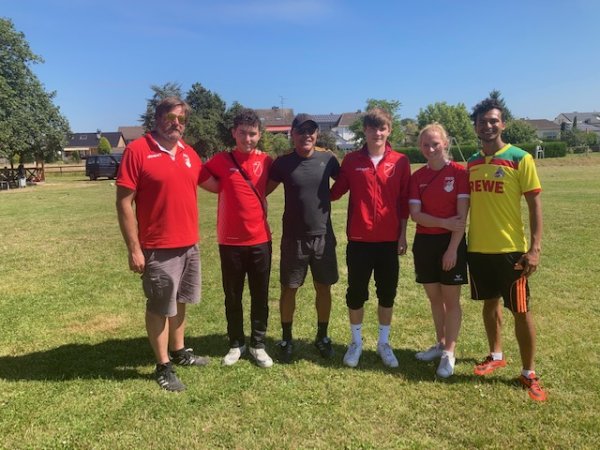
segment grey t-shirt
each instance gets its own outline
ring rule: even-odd
[[[330,212],[331,208],[330,191],[330,178],[335,179],[339,172],[339,163],[334,154],[329,151],[315,150],[310,157],[304,158],[298,155],[295,151],[277,158],[272,165],[269,176],[273,180],[284,184],[285,194],[285,205],[283,217],[283,237],[294,238],[322,235],[331,230]]]

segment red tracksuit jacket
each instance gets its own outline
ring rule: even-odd
[[[397,241],[400,235],[401,227],[400,220],[407,219],[409,215],[408,200],[410,173],[410,166],[408,158],[403,154],[393,151],[389,143],[386,143],[386,149],[383,157],[376,169],[369,156],[366,145],[361,149],[350,153],[344,157],[338,177],[331,189],[331,200],[337,200],[349,190],[350,194],[348,207],[347,236],[349,241],[372,242],[386,242]]]

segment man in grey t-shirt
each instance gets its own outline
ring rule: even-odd
[[[333,356],[333,348],[327,332],[331,307],[331,285],[337,282],[338,278],[335,237],[331,226],[330,179],[335,179],[339,171],[339,164],[332,152],[315,149],[318,133],[318,125],[308,114],[298,114],[292,124],[292,139],[295,151],[275,159],[270,172],[267,193],[271,192],[280,183],[284,183],[285,195],[285,205],[283,217],[283,233],[281,244],[280,276],[281,286],[280,309],[282,328],[282,340],[280,344],[281,361],[287,363],[291,362],[293,352],[292,335],[292,326],[297,289],[303,284],[310,266],[316,293],[317,329],[315,345],[323,357],[327,358]]]

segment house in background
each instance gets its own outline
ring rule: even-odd
[[[126,145],[125,141],[121,132],[102,132],[99,131],[91,133],[73,133],[70,138],[67,145],[63,149],[63,158],[66,159],[72,156],[74,152],[78,152],[80,157],[85,157],[91,155],[98,154],[98,145],[101,137],[105,137],[109,142],[113,153],[122,153]]]
[[[310,114],[314,121],[318,124],[320,132],[324,133],[332,131],[332,129],[336,127],[339,122],[341,115],[337,114],[329,113],[331,114]]]
[[[280,133],[290,135],[292,121],[294,117],[294,109],[286,108],[273,107],[269,109],[254,109],[261,121],[262,126],[264,130],[273,133]]]
[[[336,126],[332,128],[332,132],[335,134],[336,140],[336,145],[342,150],[347,151],[355,149],[357,145],[355,140],[356,138],[355,134],[351,131],[350,126],[365,114],[360,111],[342,113]]]
[[[560,113],[554,120],[560,127],[564,122],[570,130],[573,125],[577,118],[577,129],[587,132],[595,132],[600,138],[600,112],[574,112],[570,113]]]
[[[121,126],[117,129],[123,136],[126,146],[132,141],[144,135],[145,134],[145,130],[143,126]]]
[[[536,130],[536,134],[539,139],[544,140],[558,140],[560,137],[561,126],[555,122],[545,119],[524,119],[522,120]]]

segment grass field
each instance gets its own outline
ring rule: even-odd
[[[509,366],[484,379],[472,376],[472,365],[488,352],[478,303],[468,300],[468,289],[463,289],[463,326],[458,346],[456,375],[447,381],[435,379],[435,364],[416,361],[413,353],[434,343],[429,306],[422,289],[414,283],[411,257],[401,258],[401,277],[391,339],[401,365],[398,369],[384,369],[375,352],[377,333],[374,301],[366,304],[365,352],[357,369],[345,368],[341,361],[349,335],[345,304],[345,199],[336,204],[333,219],[338,238],[341,280],[333,289],[335,301],[330,330],[337,354],[333,361],[321,361],[312,345],[316,325],[311,284],[300,289],[294,330],[298,343],[297,362],[261,370],[246,359],[229,369],[218,364],[227,347],[218,255],[215,239],[216,197],[200,192],[203,277],[203,303],[188,310],[188,346],[213,358],[210,367],[177,370],[188,390],[178,395],[162,391],[152,378],[153,364],[143,325],[144,304],[139,277],[128,272],[125,248],[118,229],[114,205],[115,188],[112,181],[88,182],[81,176],[50,177],[46,184],[0,194],[0,448],[154,449],[217,448],[261,449],[266,448],[600,448],[600,358],[598,333],[600,269],[597,261],[600,247],[600,154],[541,161],[539,171],[543,186],[545,229],[542,264],[531,283],[538,334],[537,368],[550,399],[544,404],[535,403],[511,381],[521,369],[510,316],[506,315],[504,347]],[[275,251],[270,298],[271,314],[268,348],[276,356],[275,342],[280,338],[278,303],[279,254]],[[276,249],[281,234],[282,188],[270,197],[270,219]],[[415,232],[411,223],[409,242]]]

